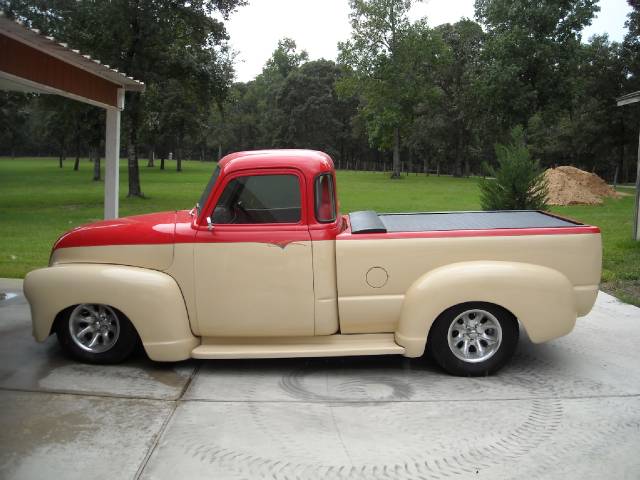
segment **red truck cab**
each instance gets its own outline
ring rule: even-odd
[[[214,224],[219,231],[232,231],[240,235],[280,244],[297,240],[334,238],[341,228],[343,218],[339,216],[334,165],[331,158],[326,153],[295,150],[268,150],[262,151],[240,152],[228,155],[221,160],[201,198],[194,221],[196,228],[210,230]],[[269,217],[265,218],[265,212],[259,208],[261,200],[254,193],[248,201],[254,201],[254,205],[245,205],[241,196],[247,178],[273,202],[281,202],[281,211],[277,212],[273,205],[268,210]],[[222,227],[230,224],[234,225],[232,229]],[[222,196],[226,190],[227,196]]]

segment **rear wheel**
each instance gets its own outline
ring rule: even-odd
[[[126,359],[134,350],[138,341],[138,336],[133,326],[123,313],[110,306],[101,304],[79,304],[64,311],[56,324],[56,332],[58,340],[64,351],[76,359],[86,362],[102,364],[117,363]]]
[[[436,362],[447,372],[459,376],[479,376],[491,374],[503,366],[513,356],[518,340],[519,332],[517,319],[509,312],[503,308],[493,304],[481,302],[469,302],[452,307],[442,313],[434,323],[429,333],[427,348]]]

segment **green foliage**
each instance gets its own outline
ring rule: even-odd
[[[351,38],[346,42],[339,44],[339,61],[351,69],[352,77],[344,80],[343,91],[349,93],[359,92],[361,99],[360,113],[367,128],[370,144],[381,149],[393,148],[394,153],[393,168],[393,177],[400,177],[400,149],[401,127],[410,123],[411,110],[416,99],[411,95],[426,83],[415,80],[421,51],[415,48],[420,44],[416,41],[417,35],[411,35],[412,26],[408,19],[408,12],[413,2],[409,0],[350,0],[351,11],[350,16],[352,31]]]
[[[264,75],[275,74],[279,75],[282,79],[286,78],[289,74],[296,69],[303,63],[308,61],[308,53],[304,50],[298,52],[296,43],[293,39],[285,37],[279,40],[277,47],[270,58],[267,62],[263,73]]]
[[[436,86],[435,95],[417,104],[415,109],[416,115],[408,140],[412,153],[424,157],[442,157],[450,172],[456,176],[469,175],[473,165],[479,165],[483,138],[491,137],[488,129],[493,123],[485,121],[486,101],[479,96],[476,79],[482,68],[481,55],[485,35],[479,24],[466,18],[454,24],[444,24],[434,29],[434,39],[441,44],[440,51],[435,54],[437,61],[430,64],[430,73],[432,81]]]
[[[331,61],[319,60],[304,64],[285,79],[276,99],[278,108],[283,113],[278,116],[279,122],[276,138],[277,143],[296,148],[310,148],[324,151],[338,158],[350,142],[350,119],[356,106],[350,98],[339,98],[334,86],[343,76],[343,70]]]
[[[492,97],[490,104],[497,120],[505,129],[517,124],[525,124],[532,113],[547,108],[569,107],[571,99],[571,81],[578,73],[578,53],[581,48],[581,30],[590,23],[598,9],[597,0],[544,0],[535,2],[523,0],[475,0],[476,17],[485,27],[488,34],[483,54],[487,67],[483,71],[480,82],[485,97]]]
[[[480,184],[481,196],[481,205],[484,210],[546,210],[547,184],[542,170],[538,162],[532,159],[524,140],[524,133],[522,127],[515,127],[512,131],[510,144],[496,144],[496,154],[499,167],[495,169],[488,167],[489,174],[495,178],[482,180]]]
[[[28,98],[26,95],[1,91],[0,94],[0,145],[5,145],[7,149],[7,153],[14,157],[16,149],[20,143],[26,140],[24,128],[28,119],[28,111],[27,106]]]

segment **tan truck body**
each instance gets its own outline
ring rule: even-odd
[[[29,273],[23,286],[31,307],[35,339],[42,341],[50,335],[60,314],[71,306],[86,303],[110,305],[126,315],[135,328],[150,359],[172,362],[189,358],[237,358],[393,354],[415,357],[423,355],[432,323],[449,307],[467,302],[486,302],[507,309],[522,325],[533,342],[544,342],[571,332],[578,317],[589,313],[597,296],[601,265],[601,238],[597,228],[580,225],[571,229],[537,229],[493,231],[380,234],[358,235],[352,231],[348,217],[337,216],[332,236],[319,228],[297,229],[293,237],[281,242],[276,237],[251,241],[254,230],[246,229],[247,241],[208,241],[234,232],[231,225],[206,228],[186,212],[177,212],[174,227],[166,220],[151,222],[143,217],[130,217],[129,229],[153,222],[152,229],[173,230],[171,241],[157,240],[134,244],[83,244],[94,230],[85,230],[81,241],[54,249],[49,267]],[[189,229],[197,231],[190,238]]]

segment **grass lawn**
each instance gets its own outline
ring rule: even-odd
[[[72,170],[72,160],[67,160],[63,169],[58,168],[57,159],[0,158],[0,277],[23,277],[29,270],[46,265],[52,244],[61,233],[78,225],[101,219],[103,211],[103,183],[92,181],[92,164],[83,159],[78,173]],[[342,212],[371,209],[382,212],[464,210],[479,209],[479,192],[476,179],[459,179],[448,177],[409,176],[400,181],[390,181],[387,174],[367,172],[338,172],[338,188]],[[552,211],[601,227],[604,243],[603,288],[627,301],[640,306],[640,243],[631,241],[633,196],[629,194],[621,199],[609,200],[602,206],[583,206],[555,207]],[[120,169],[121,181],[120,212],[121,216],[157,211],[192,208],[214,168],[213,164],[194,161],[183,162],[183,172],[175,172],[175,162],[167,162],[167,169],[147,168],[145,160],[140,162],[142,188],[147,198],[126,198],[127,186],[126,162],[122,161]],[[630,194],[634,190],[623,189]]]

